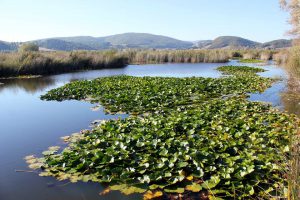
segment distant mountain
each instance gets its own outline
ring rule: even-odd
[[[236,49],[253,48],[274,49],[291,47],[292,46],[292,42],[293,41],[284,39],[276,40],[264,43],[261,43],[249,40],[244,38],[233,36],[223,36],[219,37],[214,40],[203,40],[198,41],[193,45],[198,48],[211,49],[216,49],[225,48]]]
[[[112,48],[111,44],[110,43],[105,41],[104,37],[100,37],[82,36],[77,36],[75,37],[65,37],[55,38],[63,41],[72,43],[84,45],[93,50],[99,50]],[[85,49],[88,50],[90,49]]]
[[[59,37],[29,41],[37,44],[44,50],[59,50],[63,51],[82,50],[93,50],[116,49],[132,48],[149,49],[189,49],[193,48],[202,49],[220,49],[224,48],[237,49],[256,48],[273,49],[291,47],[291,40],[286,40],[282,39],[264,43],[255,42],[244,38],[233,36],[222,36],[212,40],[203,40],[192,42],[180,40],[165,36],[143,33],[123,33],[125,34],[120,34],[103,37],[80,36],[72,37]],[[12,43],[0,41],[0,51],[12,51],[17,50],[19,43]]]
[[[13,51],[18,49],[18,43],[13,43],[2,41],[0,41],[0,51]]]
[[[143,48],[147,49],[151,48],[166,49],[168,48],[173,49],[182,49],[189,48],[194,44],[191,42],[187,42],[164,36],[144,33],[125,33],[121,34],[103,37],[77,36],[79,37],[62,37],[51,39],[53,38],[34,41],[39,45],[42,45],[43,48],[52,49],[63,50],[65,45],[67,48],[64,50],[70,50],[73,43],[74,45],[73,50],[83,49],[86,50],[98,50],[114,48]],[[63,43],[61,46],[59,42]]]
[[[195,42],[194,43],[194,47],[197,48],[207,48],[212,44],[213,40],[200,40]]]
[[[81,49],[88,50],[92,50],[94,49],[89,46],[84,44],[74,42],[70,42],[59,39],[45,39],[41,40],[33,41],[40,47],[47,49],[51,49],[64,51],[79,50],[83,50]]]
[[[240,37],[230,36],[223,36],[216,38],[209,47],[209,49],[226,48],[255,48],[259,43],[246,39]]]
[[[292,45],[292,40],[280,39],[281,40],[276,40],[264,43],[263,43],[259,46],[262,48],[275,49],[280,48],[284,48],[291,47]]]
[[[222,36],[212,40],[210,40],[198,41],[195,46],[201,48],[210,49],[229,48],[233,49],[250,48],[256,48],[260,43],[246,39],[240,37],[232,36]]]
[[[179,40],[169,37],[144,33],[124,33],[126,34],[121,34],[104,37],[102,38],[104,41],[109,42],[112,46],[128,48],[154,48],[163,49],[167,48],[174,49],[181,49],[190,48],[193,44],[192,42],[188,42]]]

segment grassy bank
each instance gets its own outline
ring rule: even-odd
[[[259,68],[225,66],[219,68],[223,73],[233,75],[216,79],[210,78],[195,78],[130,77],[126,76],[108,77],[87,81],[73,82],[62,87],[49,91],[42,99],[59,101],[71,99],[83,100],[88,98],[92,102],[102,104],[109,112],[125,112],[131,114],[128,118],[104,121],[90,131],[86,131],[63,138],[69,145],[60,152],[58,147],[51,147],[44,153],[42,158],[31,156],[25,157],[31,169],[41,169],[40,176],[53,176],[60,180],[108,183],[108,187],[104,193],[114,190],[119,190],[125,194],[144,193],[144,199],[150,199],[163,196],[187,199],[192,195],[198,195],[198,199],[266,199],[286,197],[283,190],[287,185],[286,169],[291,166],[285,161],[289,153],[290,136],[296,134],[297,130],[296,122],[297,118],[281,112],[264,103],[246,101],[245,96],[250,92],[261,92],[270,86],[275,80],[258,76],[254,74],[263,70]],[[208,198],[200,198],[204,194]]]
[[[79,70],[94,69],[98,69],[118,67],[124,67],[128,62],[128,58],[124,55],[116,51],[112,51],[92,52],[82,51],[84,52],[26,52],[4,53],[0,53],[0,77],[8,77],[24,75],[40,75],[55,74],[69,72]]]
[[[274,52],[272,51],[258,50],[243,50],[239,51],[229,50],[132,50],[128,50],[116,51],[115,50],[105,51],[85,51],[63,52],[42,52],[24,51],[9,53],[0,53],[0,77],[13,77],[25,75],[40,75],[55,74],[75,71],[77,70],[98,69],[119,67],[123,67],[129,64],[142,64],[165,63],[223,63],[228,61],[233,58],[256,59],[271,59]]]

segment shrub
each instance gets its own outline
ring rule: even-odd
[[[38,51],[39,51],[39,46],[33,43],[25,43],[23,44],[19,47],[19,51],[22,52]]]

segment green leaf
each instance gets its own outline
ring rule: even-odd
[[[192,183],[191,185],[187,185],[185,188],[186,190],[194,192],[198,192],[202,190],[202,186],[201,185],[196,183]]]
[[[184,193],[185,189],[183,188],[181,188],[167,189],[165,187],[164,191],[167,193]]]
[[[203,182],[203,184],[201,186],[206,189],[210,189],[208,190],[215,188],[218,184],[220,182],[220,178],[217,176],[213,176],[208,180]]]

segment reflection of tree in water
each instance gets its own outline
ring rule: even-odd
[[[1,83],[4,83],[2,84],[0,84],[0,91],[6,88],[15,89],[21,89],[26,91],[27,92],[32,93],[32,94],[36,92],[41,91],[50,86],[55,84],[55,80],[50,77],[40,77],[36,78],[20,79],[4,79],[0,80]]]
[[[290,76],[288,82],[286,91],[281,94],[281,100],[284,107],[287,112],[290,113],[296,114],[299,118],[300,116],[300,77]]]

